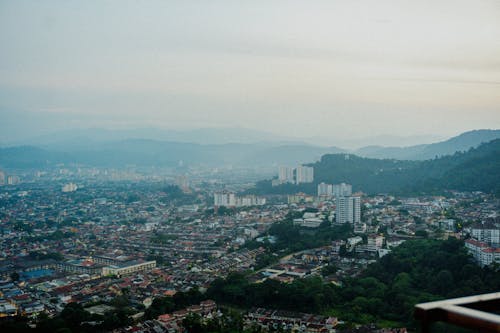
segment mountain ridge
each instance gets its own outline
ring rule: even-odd
[[[465,151],[472,147],[476,147],[485,142],[500,138],[500,130],[483,129],[464,132],[447,140],[429,144],[424,144],[405,147],[364,146],[354,151],[355,154],[365,157],[382,158],[392,158],[402,160],[424,160],[447,155],[451,155],[458,151]]]
[[[105,167],[120,167],[124,165],[176,167],[182,160],[182,164],[214,166],[232,165],[242,167],[263,167],[274,168],[280,165],[295,165],[318,159],[326,153],[344,152],[338,147],[316,147],[303,144],[272,146],[264,144],[253,144],[235,143],[214,145],[210,144],[204,145],[193,143],[174,142],[145,139],[128,139],[113,142],[85,144],[70,152],[58,149],[49,149],[45,147],[23,146],[0,148],[0,168],[34,168],[42,166],[53,166],[59,164],[74,164]]]
[[[293,166],[319,160],[323,155],[335,153],[351,154],[359,152],[362,157],[375,158],[370,155],[380,155],[384,158],[391,158],[395,155],[399,156],[404,155],[400,160],[421,160],[425,155],[434,160],[435,156],[450,155],[458,151],[464,151],[477,146],[482,142],[492,138],[500,137],[500,130],[477,130],[464,133],[448,140],[428,145],[420,145],[408,147],[364,147],[354,152],[334,146],[325,147],[304,143],[280,143],[276,142],[205,144],[160,140],[145,138],[133,138],[105,141],[79,139],[76,135],[74,142],[70,142],[65,145],[40,143],[36,146],[24,146],[0,148],[0,168],[32,168],[61,164],[76,164],[92,166],[119,167],[124,165],[151,166],[162,166],[171,167],[176,166],[182,161],[183,165],[220,167],[226,165],[241,167],[263,167],[276,169],[280,165]]]

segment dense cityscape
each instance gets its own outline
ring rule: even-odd
[[[116,332],[181,332],[191,326],[235,321],[229,330],[261,331],[278,330],[308,332],[349,332],[356,328],[379,332],[406,332],[409,321],[394,321],[390,327],[373,317],[371,322],[340,312],[318,311],[308,314],[303,311],[290,311],[293,306],[263,308],[259,306],[233,308],[234,303],[214,292],[214,285],[240,274],[250,284],[278,283],[289,284],[320,278],[322,282],[340,288],[350,279],[361,276],[368,266],[388,255],[404,243],[419,240],[462,239],[472,262],[479,267],[492,267],[500,262],[500,202],[495,195],[479,192],[446,191],[442,194],[405,197],[386,194],[368,195],[346,183],[332,184],[319,182],[315,194],[298,193],[260,196],[246,194],[252,183],[245,180],[225,182],[224,177],[190,171],[179,175],[174,172],[153,174],[131,169],[126,171],[77,167],[65,167],[56,169],[0,173],[1,260],[0,317],[23,319],[18,323],[30,326],[57,325],[49,319],[64,316],[75,303],[80,307],[79,329],[112,330]],[[280,167],[273,183],[314,183],[313,167],[300,166],[296,168]],[[295,229],[304,242],[284,245],[289,231],[282,228]],[[163,298],[177,299],[183,300],[171,307],[158,305]],[[307,238],[319,231],[327,236]]]
[[[0,0],[0,333],[498,333],[500,327],[500,1],[302,0],[205,1],[165,0],[60,1]]]

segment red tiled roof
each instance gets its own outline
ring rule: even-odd
[[[489,246],[486,243],[478,241],[474,239],[469,239],[465,240],[465,242],[475,246],[478,247],[480,247],[485,248]]]

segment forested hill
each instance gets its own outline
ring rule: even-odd
[[[273,193],[278,194],[295,193],[299,191],[314,194],[316,190],[316,185],[321,182],[332,183],[346,182],[352,184],[355,191],[362,191],[369,194],[382,193],[408,194],[417,193],[435,193],[447,189],[456,190],[494,192],[500,195],[500,138],[465,152],[460,152],[453,155],[425,161],[404,161],[388,159],[378,159],[364,158],[349,154],[331,154],[323,155],[320,161],[309,165],[314,167],[314,174],[315,182],[311,184],[293,185],[287,184],[271,188],[270,180],[258,183],[255,192],[260,193]]]

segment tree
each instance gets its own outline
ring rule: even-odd
[[[338,269],[336,265],[332,264],[328,264],[322,268],[321,273],[324,277],[325,276],[331,275],[336,273]]]
[[[197,314],[193,313],[189,313],[182,321],[183,327],[185,328],[187,332],[192,333],[200,333],[204,332],[203,327],[201,321],[201,317]]]
[[[428,236],[428,232],[424,230],[418,230],[415,232],[415,236],[425,238],[429,237]]]
[[[437,275],[435,280],[434,287],[435,292],[442,295],[446,295],[448,292],[454,288],[454,281],[452,273],[448,270],[441,270]]]
[[[90,313],[84,310],[82,305],[73,301],[72,303],[67,304],[63,310],[60,315],[61,319],[62,319],[72,327],[77,327],[84,321],[88,320],[90,317]]]
[[[19,273],[15,272],[11,273],[10,276],[11,280],[15,282],[15,281],[19,281],[20,277]]]
[[[145,318],[148,319],[155,319],[160,315],[173,312],[175,309],[175,305],[172,297],[158,297],[153,300],[152,304],[145,312]]]

